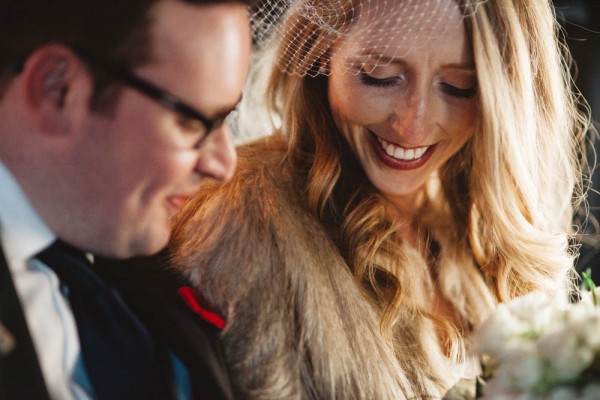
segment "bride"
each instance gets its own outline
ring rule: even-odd
[[[170,251],[172,265],[189,277],[209,305],[227,320],[221,338],[237,397],[247,399],[374,399],[439,398],[460,379],[477,375],[477,361],[469,357],[469,335],[496,304],[537,289],[556,296],[568,290],[576,250],[569,246],[573,214],[581,188],[581,145],[588,123],[573,92],[553,10],[548,0],[435,0],[423,1],[349,0],[301,1],[295,3],[265,51],[275,51],[267,92],[267,110],[282,122],[273,134],[239,148],[239,167],[233,181],[223,186],[206,184],[176,218]]]

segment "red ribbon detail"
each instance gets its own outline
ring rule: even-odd
[[[178,289],[178,293],[187,304],[189,308],[205,320],[219,329],[222,330],[224,329],[226,324],[224,320],[221,316],[202,307],[201,304],[204,300],[198,291],[190,287],[183,286]]]

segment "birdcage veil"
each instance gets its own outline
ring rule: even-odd
[[[254,42],[258,48],[269,44],[273,46],[286,44],[277,61],[282,71],[301,76],[307,75],[329,74],[328,69],[322,67],[332,55],[332,46],[340,40],[347,39],[355,45],[353,51],[356,57],[348,62],[347,71],[353,72],[372,69],[379,65],[384,65],[394,58],[403,57],[415,49],[424,46],[432,39],[443,37],[447,29],[463,19],[449,18],[453,13],[460,13],[463,18],[468,18],[474,14],[479,6],[488,0],[264,0],[259,2],[251,16],[251,22],[254,34]],[[309,51],[306,44],[310,44]]]
[[[369,73],[378,67],[389,64],[392,60],[404,57],[414,50],[427,45],[431,39],[441,38],[455,24],[459,24],[476,13],[479,7],[488,0],[261,0],[251,11],[251,23],[255,53],[248,86],[245,91],[237,122],[237,131],[242,142],[273,129],[273,118],[278,116],[265,115],[261,105],[271,70],[275,67],[288,74],[301,77],[308,76],[329,75],[331,70],[328,66],[334,55],[343,48],[346,54],[344,71],[357,74],[363,72]]]

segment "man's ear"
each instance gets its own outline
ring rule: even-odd
[[[87,106],[92,87],[91,77],[80,60],[70,48],[56,44],[51,44],[36,49],[26,60],[22,74],[24,101],[32,119],[40,131],[53,134],[67,133]]]

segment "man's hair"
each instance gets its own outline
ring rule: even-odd
[[[150,11],[157,3],[168,0],[135,0],[117,1],[95,0],[1,0],[0,5],[0,98],[14,74],[11,67],[22,62],[37,48],[50,43],[59,43],[75,48],[82,49],[98,58],[110,61],[126,69],[130,69],[150,61],[152,54],[152,47],[150,31],[151,24]],[[106,90],[110,80],[95,70],[95,92],[91,104],[92,109],[104,108],[111,105],[115,99],[115,92]],[[252,0],[177,0],[193,4],[204,4],[234,2],[250,5]]]

